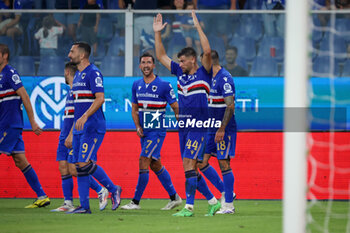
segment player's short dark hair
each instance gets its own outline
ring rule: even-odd
[[[226,50],[233,50],[237,53],[235,54],[238,54],[238,50],[237,47],[233,46],[228,46]]]
[[[139,59],[139,63],[141,63],[142,58],[145,57],[151,57],[153,62],[154,63],[155,63],[155,59],[153,55],[151,53],[147,52],[146,52],[142,54]]]
[[[2,55],[7,54],[8,54],[8,60],[10,60],[10,52],[9,47],[5,44],[0,43],[0,53],[2,53]]]
[[[72,62],[69,62],[65,64],[65,69],[67,69],[73,74],[75,74],[78,69],[76,64]]]
[[[217,51],[215,50],[211,50],[211,55],[212,61],[214,65],[218,65],[219,63],[219,55]]]
[[[219,56],[217,51],[215,50],[211,50],[211,55],[212,61],[214,65],[218,65],[219,63]],[[200,56],[202,58],[204,54],[203,51]]]
[[[197,58],[197,54],[194,48],[190,47],[185,47],[187,48],[183,48],[177,55],[178,59],[179,58],[184,55],[185,56],[187,57],[192,56],[196,58]]]
[[[91,46],[86,42],[81,41],[77,42],[73,42],[75,43],[72,45],[77,45],[78,47],[79,48],[83,50],[87,56],[89,59],[89,57],[91,53]]]

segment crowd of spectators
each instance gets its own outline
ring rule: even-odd
[[[0,20],[0,42],[8,42],[14,56],[31,56],[39,62],[41,56],[57,55],[64,57],[73,41],[82,40],[89,42],[93,48],[92,61],[99,63],[106,56],[124,56],[125,30],[125,21],[124,14],[103,14],[103,9],[124,9],[147,10],[161,9],[186,10],[194,9],[203,10],[229,10],[233,13],[219,14],[198,13],[198,18],[208,37],[212,48],[218,51],[221,63],[231,68],[238,67],[234,72],[241,76],[255,75],[268,76],[283,76],[284,38],[285,23],[284,14],[279,11],[274,14],[233,14],[237,10],[261,9],[266,10],[284,10],[286,0],[146,0],[18,0],[0,0],[0,9],[101,9],[101,13],[57,13],[51,14],[1,13]],[[175,58],[178,51],[185,46],[195,47],[199,55],[201,52],[199,39],[188,14],[183,12],[175,14],[164,14],[168,25],[161,35],[170,57]],[[153,18],[151,14],[141,13],[134,13],[134,44],[133,49],[135,58],[145,51],[153,53],[154,43],[152,26]],[[329,14],[318,14],[314,19],[313,25],[316,26],[313,35],[313,44],[314,48],[313,59],[317,60],[318,52],[329,37],[330,33],[323,30],[329,23]],[[336,61],[342,66],[345,61],[350,59],[350,37],[345,34],[340,40],[345,45],[344,53],[348,53],[345,58]],[[330,0],[314,0],[313,9],[321,10],[326,9],[333,9]],[[334,8],[341,9],[350,8],[350,0],[335,0]],[[338,21],[346,25],[342,29],[350,31],[350,15],[340,15]],[[259,63],[272,64],[266,72],[260,67]],[[116,54],[108,50],[117,47]],[[267,60],[260,59],[265,56]],[[138,70],[136,65],[134,70]]]

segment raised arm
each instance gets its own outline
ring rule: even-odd
[[[236,0],[231,0],[231,4],[230,9],[232,10],[236,10]]]
[[[192,11],[192,16],[194,24],[198,32],[200,40],[201,45],[203,52],[202,64],[205,69],[206,69],[208,73],[211,71],[212,63],[211,54],[211,50],[209,42],[201,27],[201,26],[196,16],[195,11]]]
[[[162,16],[159,12],[155,18],[154,16],[153,29],[155,33],[155,44],[156,56],[157,58],[160,62],[163,65],[169,70],[171,71],[171,60],[167,55],[165,49],[163,45],[161,36],[161,32],[165,27],[168,24],[162,22]]]

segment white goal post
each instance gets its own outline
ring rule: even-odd
[[[307,148],[306,144],[307,136],[307,114],[306,110],[308,106],[307,90],[308,86],[308,70],[310,66],[308,57],[309,19],[309,8],[307,0],[290,0],[286,2],[286,20],[285,59],[285,72],[284,103],[284,134],[283,138],[284,144],[283,153],[284,157],[283,176],[283,233],[302,233],[306,232],[306,201],[307,179]]]

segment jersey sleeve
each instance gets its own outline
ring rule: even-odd
[[[9,81],[9,83],[11,87],[12,88],[16,91],[17,90],[21,87],[23,86],[22,82],[19,75],[15,70],[12,70],[8,73],[10,78]]]
[[[176,75],[178,75],[179,68],[181,71],[181,69],[179,65],[179,64],[173,61],[171,61],[171,74]]]
[[[138,103],[136,93],[136,89],[137,87],[136,82],[134,82],[132,88],[132,97],[131,102],[137,104]]]
[[[89,75],[89,83],[91,90],[93,94],[100,92],[103,92],[104,94],[103,78],[102,74],[97,70],[92,70]]]
[[[212,84],[213,71],[211,67],[210,72],[206,72],[208,71],[203,67],[205,66],[201,66],[199,69],[198,75],[201,71],[201,74],[199,75],[203,81],[207,82],[209,85],[210,87]]]
[[[165,91],[164,95],[166,100],[169,104],[170,105],[174,103],[175,101],[176,103],[176,96],[173,88],[171,84],[172,83],[166,83],[164,84],[165,86],[164,91]]]
[[[232,96],[235,94],[235,88],[232,77],[230,76],[224,76],[221,80],[219,84],[219,87],[223,96],[223,97]]]

